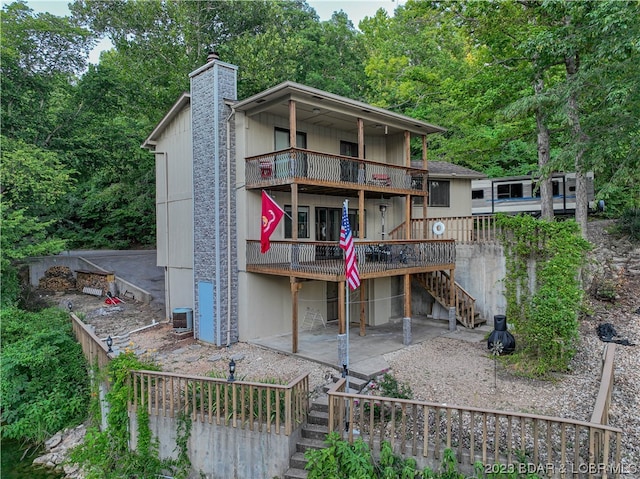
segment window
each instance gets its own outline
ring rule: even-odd
[[[479,199],[484,199],[484,190],[479,189],[477,190],[472,190],[472,200]]]
[[[275,176],[279,178],[292,177],[306,177],[307,173],[307,157],[306,153],[296,154],[294,158],[288,153],[284,153],[276,156],[275,161]],[[275,128],[274,133],[274,143],[276,151],[285,150],[291,147],[290,142],[290,129]],[[305,132],[296,132],[296,148],[307,149],[307,137]]]
[[[309,206],[298,206],[298,238],[309,238],[310,231],[309,230]],[[290,217],[292,217],[292,205],[285,205],[284,210],[286,214],[284,218],[285,224],[285,238],[292,239],[292,221]]]
[[[316,230],[315,237],[316,241],[339,241],[340,237],[342,209],[340,208],[315,207]],[[360,238],[359,223],[359,215],[357,209],[348,209],[348,215],[353,237]],[[366,230],[366,210],[365,212],[365,232]]]
[[[497,185],[497,199],[522,198],[523,196],[523,183],[512,183],[510,184],[501,184]]]
[[[553,179],[552,184],[552,196],[559,196],[560,194],[560,186],[559,181]],[[540,187],[536,182],[532,182],[532,189],[534,192],[534,196],[538,198],[541,196]]]
[[[340,159],[340,180],[342,181],[354,183],[360,183],[364,182],[365,174],[365,164],[355,161]],[[358,158],[358,144],[341,140],[340,143],[340,155]]]
[[[428,206],[433,207],[450,207],[450,182],[446,180],[429,180],[429,187]]]

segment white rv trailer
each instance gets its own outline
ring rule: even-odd
[[[536,178],[529,175],[475,180],[472,181],[472,213],[475,215],[499,213],[516,214],[521,213],[540,214],[541,208],[540,193]],[[576,203],[576,194],[575,173],[553,173],[552,180],[554,214],[574,214]],[[587,175],[587,195],[590,210],[594,208],[594,175],[590,171]]]

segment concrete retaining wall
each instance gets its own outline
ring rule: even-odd
[[[83,257],[62,254],[60,255],[43,257],[31,258],[28,263],[29,269],[29,282],[34,287],[38,287],[40,278],[44,277],[46,270],[53,266],[66,266],[74,273],[74,277],[77,277],[76,270],[89,270],[106,272],[105,270]],[[117,293],[123,297],[139,301],[145,304],[149,304],[152,299],[151,293],[115,275],[115,280]]]
[[[505,314],[506,310],[506,301],[503,281],[506,274],[506,266],[503,247],[497,243],[486,243],[482,244],[456,244],[456,259],[455,280],[470,294],[476,299],[476,311],[492,325],[494,315]]]
[[[187,445],[189,457],[192,463],[191,478],[225,478],[248,479],[282,477],[288,468],[291,455],[295,452],[296,444],[302,435],[300,427],[291,435],[262,432],[223,426],[195,421],[192,425],[191,434]],[[149,419],[153,437],[159,439],[159,458],[177,458],[176,444],[178,421],[174,418],[152,415]],[[132,449],[137,448],[137,415],[131,412],[130,417],[131,445]]]

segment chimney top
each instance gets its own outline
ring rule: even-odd
[[[207,59],[207,63],[214,61],[219,59],[219,55],[218,53],[214,51],[210,51],[208,54]]]

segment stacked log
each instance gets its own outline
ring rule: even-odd
[[[76,281],[69,267],[63,266],[52,266],[45,271],[45,276],[39,279],[39,288],[44,290],[58,292],[63,292],[76,289]]]
[[[114,274],[110,272],[77,270],[77,288],[78,290],[92,294],[101,293],[98,295],[105,295],[109,289],[109,284],[115,280]]]

